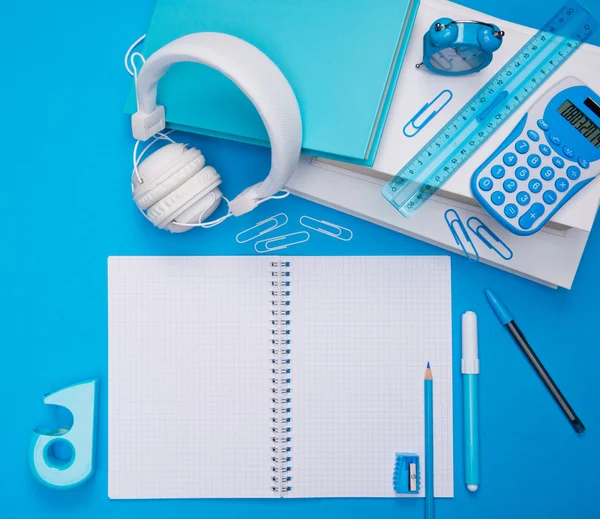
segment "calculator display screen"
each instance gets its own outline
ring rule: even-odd
[[[596,148],[600,148],[600,128],[590,119],[576,106],[571,101],[567,100],[558,107],[558,112],[578,131]]]

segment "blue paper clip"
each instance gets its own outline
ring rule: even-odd
[[[472,262],[479,262],[479,254],[464,225],[457,212],[453,209],[448,209],[444,214],[445,220],[456,242],[462,249],[467,259]],[[472,250],[472,254],[476,259],[472,259],[471,255],[467,250],[465,242],[471,245]],[[464,237],[464,241],[460,237],[455,227],[458,226]],[[455,217],[450,221],[449,214],[451,212]]]
[[[415,115],[412,119],[407,122],[403,129],[403,132],[406,137],[414,137],[450,102],[453,96],[452,91],[445,89],[438,94],[432,101],[425,104]],[[447,98],[440,107],[431,111],[422,123],[418,124],[417,119],[425,113],[427,109],[431,107],[442,95],[447,95]],[[417,131],[409,134],[406,129],[410,127]]]
[[[489,248],[497,253],[503,260],[511,260],[513,256],[513,251],[488,227],[477,217],[470,217],[467,221],[467,227]],[[505,250],[505,255],[492,243],[492,240],[501,245]],[[489,235],[489,239],[484,236],[481,232],[483,230]],[[471,225],[471,221],[475,221],[478,225],[474,227]]]

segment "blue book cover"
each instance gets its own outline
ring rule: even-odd
[[[308,154],[372,165],[383,129],[420,0],[157,0],[142,52],[147,56],[172,40],[190,33],[208,31],[228,33],[250,42],[268,55],[280,68],[290,83],[299,101],[304,129],[303,149]],[[251,103],[232,82],[215,71],[197,64],[181,63],[173,66],[158,85],[158,102],[165,106],[168,127],[259,144],[267,143],[267,135],[260,118]],[[131,91],[125,109],[132,114],[136,109],[135,94]]]

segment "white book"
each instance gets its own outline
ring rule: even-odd
[[[109,495],[112,499],[163,498],[395,497],[392,481],[396,452],[414,452],[421,456],[421,497],[425,494],[423,378],[426,364],[430,360],[434,374],[435,455],[435,496],[453,497],[452,372],[450,266],[449,257],[270,257],[111,257],[109,261]]]
[[[286,187],[293,193],[313,201],[320,203],[462,255],[463,251],[456,242],[445,220],[445,212],[450,209],[456,209],[465,225],[470,217],[476,216],[489,227],[515,254],[507,261],[485,245],[479,238],[470,233],[482,262],[543,284],[553,287],[571,288],[590,233],[579,229],[553,229],[547,226],[534,235],[523,237],[512,234],[493,219],[483,208],[436,196],[432,197],[412,218],[405,218],[381,196],[381,190],[386,181],[367,175],[363,175],[338,166],[304,156]],[[355,231],[355,237],[360,237],[359,233]]]

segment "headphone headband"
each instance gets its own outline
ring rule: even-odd
[[[262,200],[280,191],[291,175],[299,157],[302,141],[302,126],[300,112],[293,90],[280,70],[265,54],[248,42],[227,34],[206,32],[191,34],[174,40],[151,55],[142,67],[137,80],[136,91],[139,111],[132,116],[132,130],[134,139],[145,141],[166,127],[164,107],[156,104],[158,82],[173,64],[181,62],[194,62],[216,69],[235,83],[251,101],[257,110],[266,128],[272,148],[271,172],[264,181],[246,190],[229,204],[232,213],[238,215],[250,211]]]

